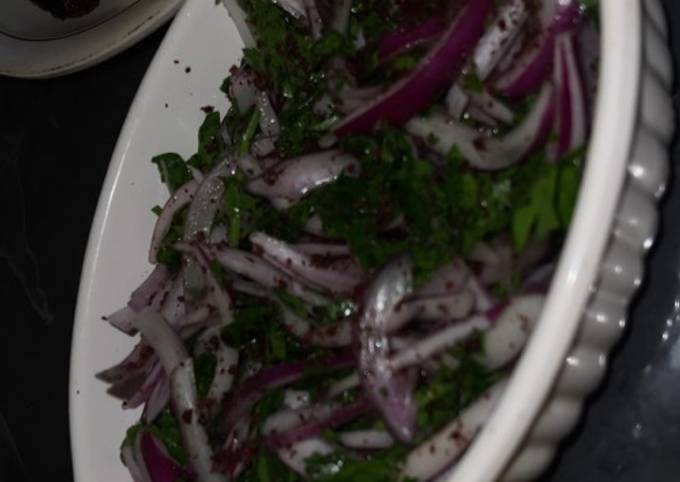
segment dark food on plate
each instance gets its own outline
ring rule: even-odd
[[[58,18],[63,19],[83,16],[96,8],[99,4],[99,0],[30,0],[43,9],[48,11]]]
[[[276,0],[239,0],[248,17],[243,58],[221,85],[232,104],[224,117],[206,105],[196,153],[187,160],[171,152],[153,158],[171,194],[165,205],[152,209],[158,215],[148,256],[155,268],[122,309],[105,318],[115,327],[140,340],[124,361],[98,375],[127,408],[144,407],[140,421],[127,431],[120,453],[135,481],[365,481],[430,480],[455,464],[493,409],[506,379],[538,319],[560,245],[572,214],[584,163],[598,60],[596,3],[565,0]]]

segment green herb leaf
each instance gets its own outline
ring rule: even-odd
[[[160,174],[162,182],[168,185],[169,189],[174,192],[178,188],[190,180],[191,180],[192,176],[184,161],[180,155],[175,153],[166,153],[152,157],[152,163],[156,164]]]

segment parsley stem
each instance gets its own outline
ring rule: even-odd
[[[239,154],[244,155],[248,153],[250,149],[251,143],[257,129],[260,117],[260,112],[256,108],[250,118],[249,122],[245,131],[243,134],[239,148]]]

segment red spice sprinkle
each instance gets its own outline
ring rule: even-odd
[[[207,114],[212,112],[214,111],[214,107],[211,105],[206,105],[202,107],[201,106],[201,111],[202,111]]]
[[[191,409],[187,409],[182,413],[181,417],[184,422],[184,423],[189,424],[192,422],[193,414],[193,410]]]

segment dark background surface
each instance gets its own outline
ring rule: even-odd
[[[98,196],[115,142],[139,83],[164,34],[164,28],[121,55],[91,69],[58,80],[30,81],[0,78],[0,318],[0,482],[72,480],[69,446],[67,390],[71,332],[82,260]],[[567,441],[543,482],[662,482],[680,480],[680,226],[680,193],[677,168],[680,150],[674,149],[674,179],[663,206],[663,217],[660,238],[652,253],[648,279],[634,307],[625,339],[612,357],[610,371],[602,388],[591,398],[578,430]],[[666,0],[676,60],[680,54],[680,1]]]

